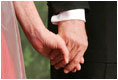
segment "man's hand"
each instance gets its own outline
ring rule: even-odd
[[[53,55],[51,62],[51,64],[52,64],[56,67],[54,68],[60,69],[58,68],[64,67],[64,72],[67,73],[71,71],[76,72],[76,70],[74,69],[80,70],[81,68],[80,63],[84,63],[84,61],[83,56],[87,48],[88,44],[87,37],[85,29],[85,25],[84,21],[76,20],[69,20],[67,21],[63,21],[58,23],[58,33],[64,40],[69,51],[69,59],[70,63],[66,65],[63,62],[63,58],[61,58],[61,54],[60,56],[59,52],[52,52],[51,56]]]

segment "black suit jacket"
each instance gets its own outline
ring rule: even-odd
[[[53,12],[51,13],[53,14],[57,14],[63,11],[67,11],[68,10],[81,8],[88,9],[89,7],[88,2],[78,1],[49,1],[48,4],[49,7],[49,11]]]
[[[53,1],[55,2],[51,1],[53,2],[48,2],[49,10],[49,24],[48,26],[49,30],[55,33],[58,33],[57,26],[52,24],[50,21],[52,15],[60,13],[60,12],[72,9],[82,8],[86,9],[86,29],[88,37],[88,44],[89,42],[88,48],[84,56],[85,58],[85,65],[87,65],[87,62],[94,63],[99,63],[112,64],[116,64],[117,62],[117,2],[115,1],[92,1],[88,2],[84,1],[60,1],[62,2]],[[116,77],[116,65],[112,65],[113,66],[111,72],[113,73],[111,79],[113,76]],[[105,67],[107,66],[103,65],[104,69],[111,69],[111,65],[109,66]],[[108,73],[107,76],[112,74]],[[101,65],[100,65],[96,67],[103,66]],[[90,69],[92,69],[91,67]],[[114,67],[114,71],[113,69]],[[104,77],[105,79],[105,76]]]

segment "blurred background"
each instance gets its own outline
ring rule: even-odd
[[[47,59],[41,55],[36,51],[35,50],[31,45],[25,36],[19,24],[17,25],[19,25],[20,35],[22,47],[24,60],[25,69],[27,78],[30,79],[35,79],[39,78],[42,79],[46,78],[44,79],[49,79],[50,77],[50,68],[49,59]],[[48,9],[47,2],[45,1],[34,1],[35,4],[39,14],[45,26],[47,27],[48,21]]]

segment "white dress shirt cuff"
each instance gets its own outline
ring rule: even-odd
[[[58,22],[66,20],[72,20],[72,19],[76,20],[74,19],[78,20],[82,20],[86,22],[85,17],[85,10],[83,9],[72,9],[74,10],[70,10],[62,12],[57,15],[53,15],[51,18],[51,22],[54,24],[58,24]]]

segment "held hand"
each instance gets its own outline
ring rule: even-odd
[[[56,35],[49,31],[45,28],[44,28],[41,30],[37,29],[39,28],[35,28],[32,30],[34,31],[27,35],[27,36],[29,40],[35,49],[39,52],[44,56],[48,58],[49,58],[50,54],[53,50],[56,50],[60,52],[63,56],[64,62],[67,63],[68,63],[68,55],[69,53],[65,43],[63,39],[58,35]]]
[[[68,53],[69,53],[65,43],[63,39],[58,35],[56,35],[49,31],[45,28],[43,23],[36,9],[35,5],[33,1],[26,2],[20,1],[14,1],[13,3],[16,14],[17,17],[20,23],[22,28],[28,39],[31,43],[35,49],[43,55],[47,57],[49,57],[50,53],[54,50],[56,49],[58,51],[63,55],[64,61],[66,64],[68,61]],[[31,14],[32,12],[32,16]]]
[[[54,52],[52,52],[53,58],[54,58],[52,61],[51,59],[51,64],[52,64],[58,69],[62,67],[64,67],[64,72],[67,73],[71,71],[75,72],[77,70],[75,69],[80,70],[81,68],[80,63],[84,63],[84,61],[83,56],[87,48],[88,44],[87,37],[85,29],[85,23],[83,21],[77,20],[70,20],[66,21],[63,21],[58,23],[58,30],[59,34],[64,40],[69,51],[69,59],[70,63],[66,65],[66,64],[63,63],[63,58],[61,58],[61,55],[57,54]],[[56,58],[57,58],[59,59],[56,60]]]

